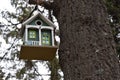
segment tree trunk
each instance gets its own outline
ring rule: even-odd
[[[115,48],[115,44],[113,39],[111,27],[110,28],[108,20],[107,18],[106,9],[104,5],[103,0],[54,0],[57,5],[58,8],[59,6],[59,9],[57,9],[53,11],[56,12],[57,11],[57,17],[56,15],[59,24],[60,30],[60,40],[61,40],[59,48],[59,54],[60,64],[64,74],[64,80],[120,80],[120,71],[119,64]]]
[[[112,30],[109,24],[107,17],[108,17],[106,9],[104,5],[103,0],[54,0],[54,3],[50,4],[46,3],[47,2],[42,2],[42,0],[38,0],[40,1],[38,3],[36,2],[33,3],[32,0],[31,1],[31,3],[35,4],[45,4],[41,6],[46,6],[46,8],[52,8],[53,10],[53,12],[57,19],[59,24],[60,30],[60,40],[61,40],[59,48],[59,55],[60,63],[62,70],[64,74],[64,80],[120,80],[120,69],[118,59],[116,52],[115,45],[112,33]]]

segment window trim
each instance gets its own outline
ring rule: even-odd
[[[51,46],[55,46],[55,42],[53,41],[55,41],[54,36],[55,35],[54,32],[54,27],[50,26],[46,26],[36,25],[26,25],[25,30],[25,42],[29,41],[28,40],[28,36],[27,38],[28,32],[28,28],[31,28],[38,29],[39,33],[39,45],[42,46],[41,41],[41,31],[42,29],[46,29],[51,30],[51,34],[52,42],[51,40],[52,44]]]

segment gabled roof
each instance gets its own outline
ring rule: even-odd
[[[30,23],[30,22],[39,16],[39,17],[49,25],[55,28],[57,27],[52,23],[54,22],[51,22],[48,18],[44,16],[39,12],[37,13],[22,23],[23,26]]]

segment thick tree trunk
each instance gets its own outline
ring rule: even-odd
[[[60,38],[61,42],[59,48],[60,65],[61,65],[64,75],[64,79],[67,80],[120,80],[120,70],[116,52],[115,47],[115,43],[114,43],[112,34],[111,29],[109,25],[109,23],[107,19],[106,9],[104,5],[103,0],[54,0],[57,5],[58,5],[59,9],[59,13],[57,16],[60,28]]]
[[[61,42],[59,48],[59,54],[60,64],[64,74],[64,80],[120,80],[120,69],[118,60],[115,48],[115,44],[113,38],[110,26],[109,27],[109,23],[107,19],[106,9],[104,5],[103,0],[54,0],[54,2],[55,3],[49,4],[45,2],[41,3],[42,2],[38,2],[38,4],[44,4],[44,6],[48,6],[45,8],[51,8],[54,10],[53,12],[57,19],[59,24],[60,30],[60,38]],[[30,0],[32,1],[34,0]]]

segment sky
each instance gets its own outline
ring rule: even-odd
[[[3,11],[7,11],[5,10],[12,12],[14,12],[15,11],[13,7],[11,6],[10,1],[11,0],[2,0],[2,2],[0,2],[0,12]],[[5,42],[2,37],[1,35],[0,37],[0,47],[2,44],[2,47],[6,47]],[[3,19],[5,18],[2,18],[0,15],[0,22],[7,22]],[[58,36],[54,37],[56,38],[56,41],[60,42],[60,38]],[[58,25],[55,21],[55,25],[58,26]],[[57,28],[58,30],[58,27]],[[2,42],[2,43],[1,44],[1,42]]]
[[[11,6],[10,1],[11,0],[2,0],[0,3],[0,12],[4,11],[8,11],[13,12],[15,11],[13,7]],[[4,20],[0,15],[0,22],[3,22]]]
[[[12,11],[11,10],[13,11],[14,10],[11,5],[10,2],[10,0],[2,0],[0,3],[0,12],[6,10]],[[1,53],[1,48],[3,50],[4,48],[5,50],[6,44],[3,38],[2,39],[2,35],[0,35],[0,45],[2,48],[1,47],[0,50]],[[4,20],[0,15],[0,22],[4,22]]]
[[[2,0],[0,3],[0,12],[3,11],[11,11],[9,12],[13,11],[14,11],[14,10],[10,3],[10,0]],[[7,47],[6,48],[7,45],[3,38],[2,39],[2,35],[0,35],[0,53],[2,53]],[[45,67],[44,66],[39,64],[40,66],[39,65],[39,70],[43,70],[39,72],[41,72],[41,74],[45,74],[48,73]],[[0,15],[0,22],[4,22],[4,20]],[[49,77],[45,77],[44,76],[45,80],[48,80]],[[6,73],[9,72],[8,70]],[[9,63],[9,65],[10,65],[10,64]],[[3,64],[3,66],[4,66],[4,65]]]
[[[13,9],[10,3],[10,0],[2,0],[0,3],[0,12],[2,10],[6,10],[4,9],[9,10],[13,10]]]
[[[0,4],[0,12],[3,11],[9,11],[12,12],[10,11],[14,12],[15,11],[11,5],[10,2],[10,0],[2,0]],[[1,36],[0,34],[0,53],[3,52],[4,52],[4,51],[7,47],[5,46],[8,46],[3,38],[2,34]],[[38,64],[39,66],[39,72],[42,72],[39,74],[48,74],[48,70],[43,66],[45,65]],[[4,17],[3,19],[0,15],[0,22],[4,22]],[[48,80],[49,77],[45,76],[43,76],[45,80]],[[59,38],[57,36],[57,41],[59,41]],[[8,72],[10,71],[6,71],[4,72]],[[9,63],[9,65],[10,65],[10,64]],[[3,66],[4,66],[4,65],[3,64]]]

